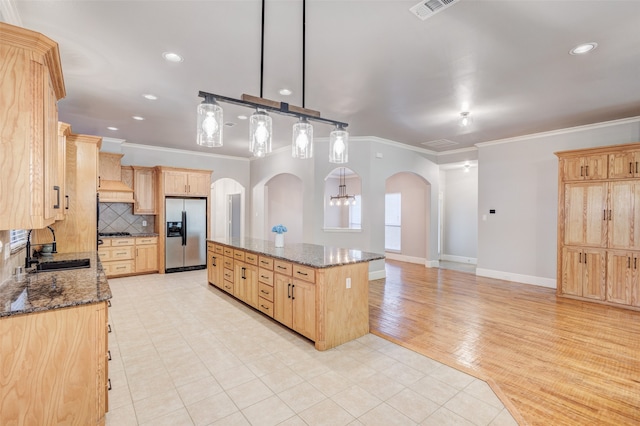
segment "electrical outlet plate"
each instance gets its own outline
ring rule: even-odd
[[[346,278],[346,288],[349,289],[351,288],[351,278]]]

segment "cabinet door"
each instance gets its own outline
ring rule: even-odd
[[[210,174],[198,173],[189,173],[188,176],[188,181],[187,185],[189,195],[196,196],[208,196],[210,192]]]
[[[631,152],[617,153],[609,155],[609,177],[613,179],[636,177],[640,175],[640,152],[636,151]]]
[[[604,250],[584,249],[582,255],[582,296],[587,298],[599,300],[605,300],[606,286],[606,253]]]
[[[295,279],[292,286],[293,324],[293,329],[311,340],[315,340],[316,336],[316,320],[315,285],[301,280]]]
[[[633,272],[631,282],[631,295],[632,299],[631,302],[633,306],[640,307],[640,270],[637,268],[640,268],[640,254],[634,252],[633,263]]]
[[[258,284],[258,270],[257,266],[245,264],[245,284],[246,288],[245,297],[244,301],[251,306],[257,308],[258,306],[258,299],[259,295]]]
[[[640,250],[640,182],[635,180],[626,180],[610,183],[610,200],[609,205],[610,211],[608,219],[609,235],[609,247],[616,249],[629,249]]]
[[[604,154],[605,155],[595,155],[583,157],[570,158],[564,159],[563,171],[565,181],[583,180],[607,179],[608,159],[608,155]]]
[[[187,188],[188,182],[186,173],[181,172],[165,171],[164,175],[165,195],[186,195]]]
[[[607,223],[606,219],[607,195],[607,183],[572,183],[565,185],[565,244],[572,245],[603,247],[607,245]]]
[[[155,196],[156,190],[155,170],[150,168],[140,169],[135,167],[134,172],[134,214],[149,214],[153,215],[157,213]]]
[[[292,328],[293,323],[292,318],[292,301],[291,297],[292,285],[292,277],[276,273],[274,276],[274,319],[280,322],[290,328]]]
[[[57,172],[60,196],[62,200],[62,204],[57,211],[55,221],[64,219],[69,208],[69,197],[66,186],[66,136],[70,129],[69,125],[62,123],[58,123],[57,128],[58,129],[57,136],[57,166],[58,170]]]
[[[607,279],[607,294],[606,301],[627,305],[631,304],[631,283],[633,276],[633,271],[634,261],[633,254],[624,252],[608,252]]]
[[[562,275],[561,290],[562,294],[578,296],[582,296],[582,248],[564,247],[562,257]]]
[[[208,282],[222,289],[222,278],[221,274],[222,270],[222,262],[221,264],[222,257],[212,250],[208,251]]]
[[[158,270],[158,260],[157,245],[140,245],[136,247],[136,259],[135,266],[136,272],[150,272]]]
[[[247,297],[247,283],[246,266],[244,262],[234,261],[234,287],[233,292],[234,296],[243,301],[245,301]]]

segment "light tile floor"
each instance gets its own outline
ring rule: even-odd
[[[419,425],[516,425],[515,421],[486,383],[371,334],[324,352],[316,351],[312,343],[218,290],[207,285],[205,270],[162,275],[150,275],[109,280],[113,295],[109,316],[112,332],[109,336],[109,347],[112,359],[109,363],[109,373],[112,389],[109,393],[109,410],[106,423],[111,426],[144,425]]]

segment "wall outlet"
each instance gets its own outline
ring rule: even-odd
[[[346,278],[346,288],[349,289],[351,288],[351,278]]]
[[[4,258],[5,260],[9,259],[11,252],[10,243],[9,245],[8,243],[4,245]]]
[[[147,221],[145,220],[142,221],[142,226],[147,226]]]

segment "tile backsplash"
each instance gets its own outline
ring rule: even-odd
[[[100,202],[100,219],[98,225],[99,232],[119,232],[142,233],[149,233],[154,232],[155,219],[155,215],[134,215],[132,211],[133,204],[129,203],[114,203]],[[145,220],[147,225],[142,225]]]

